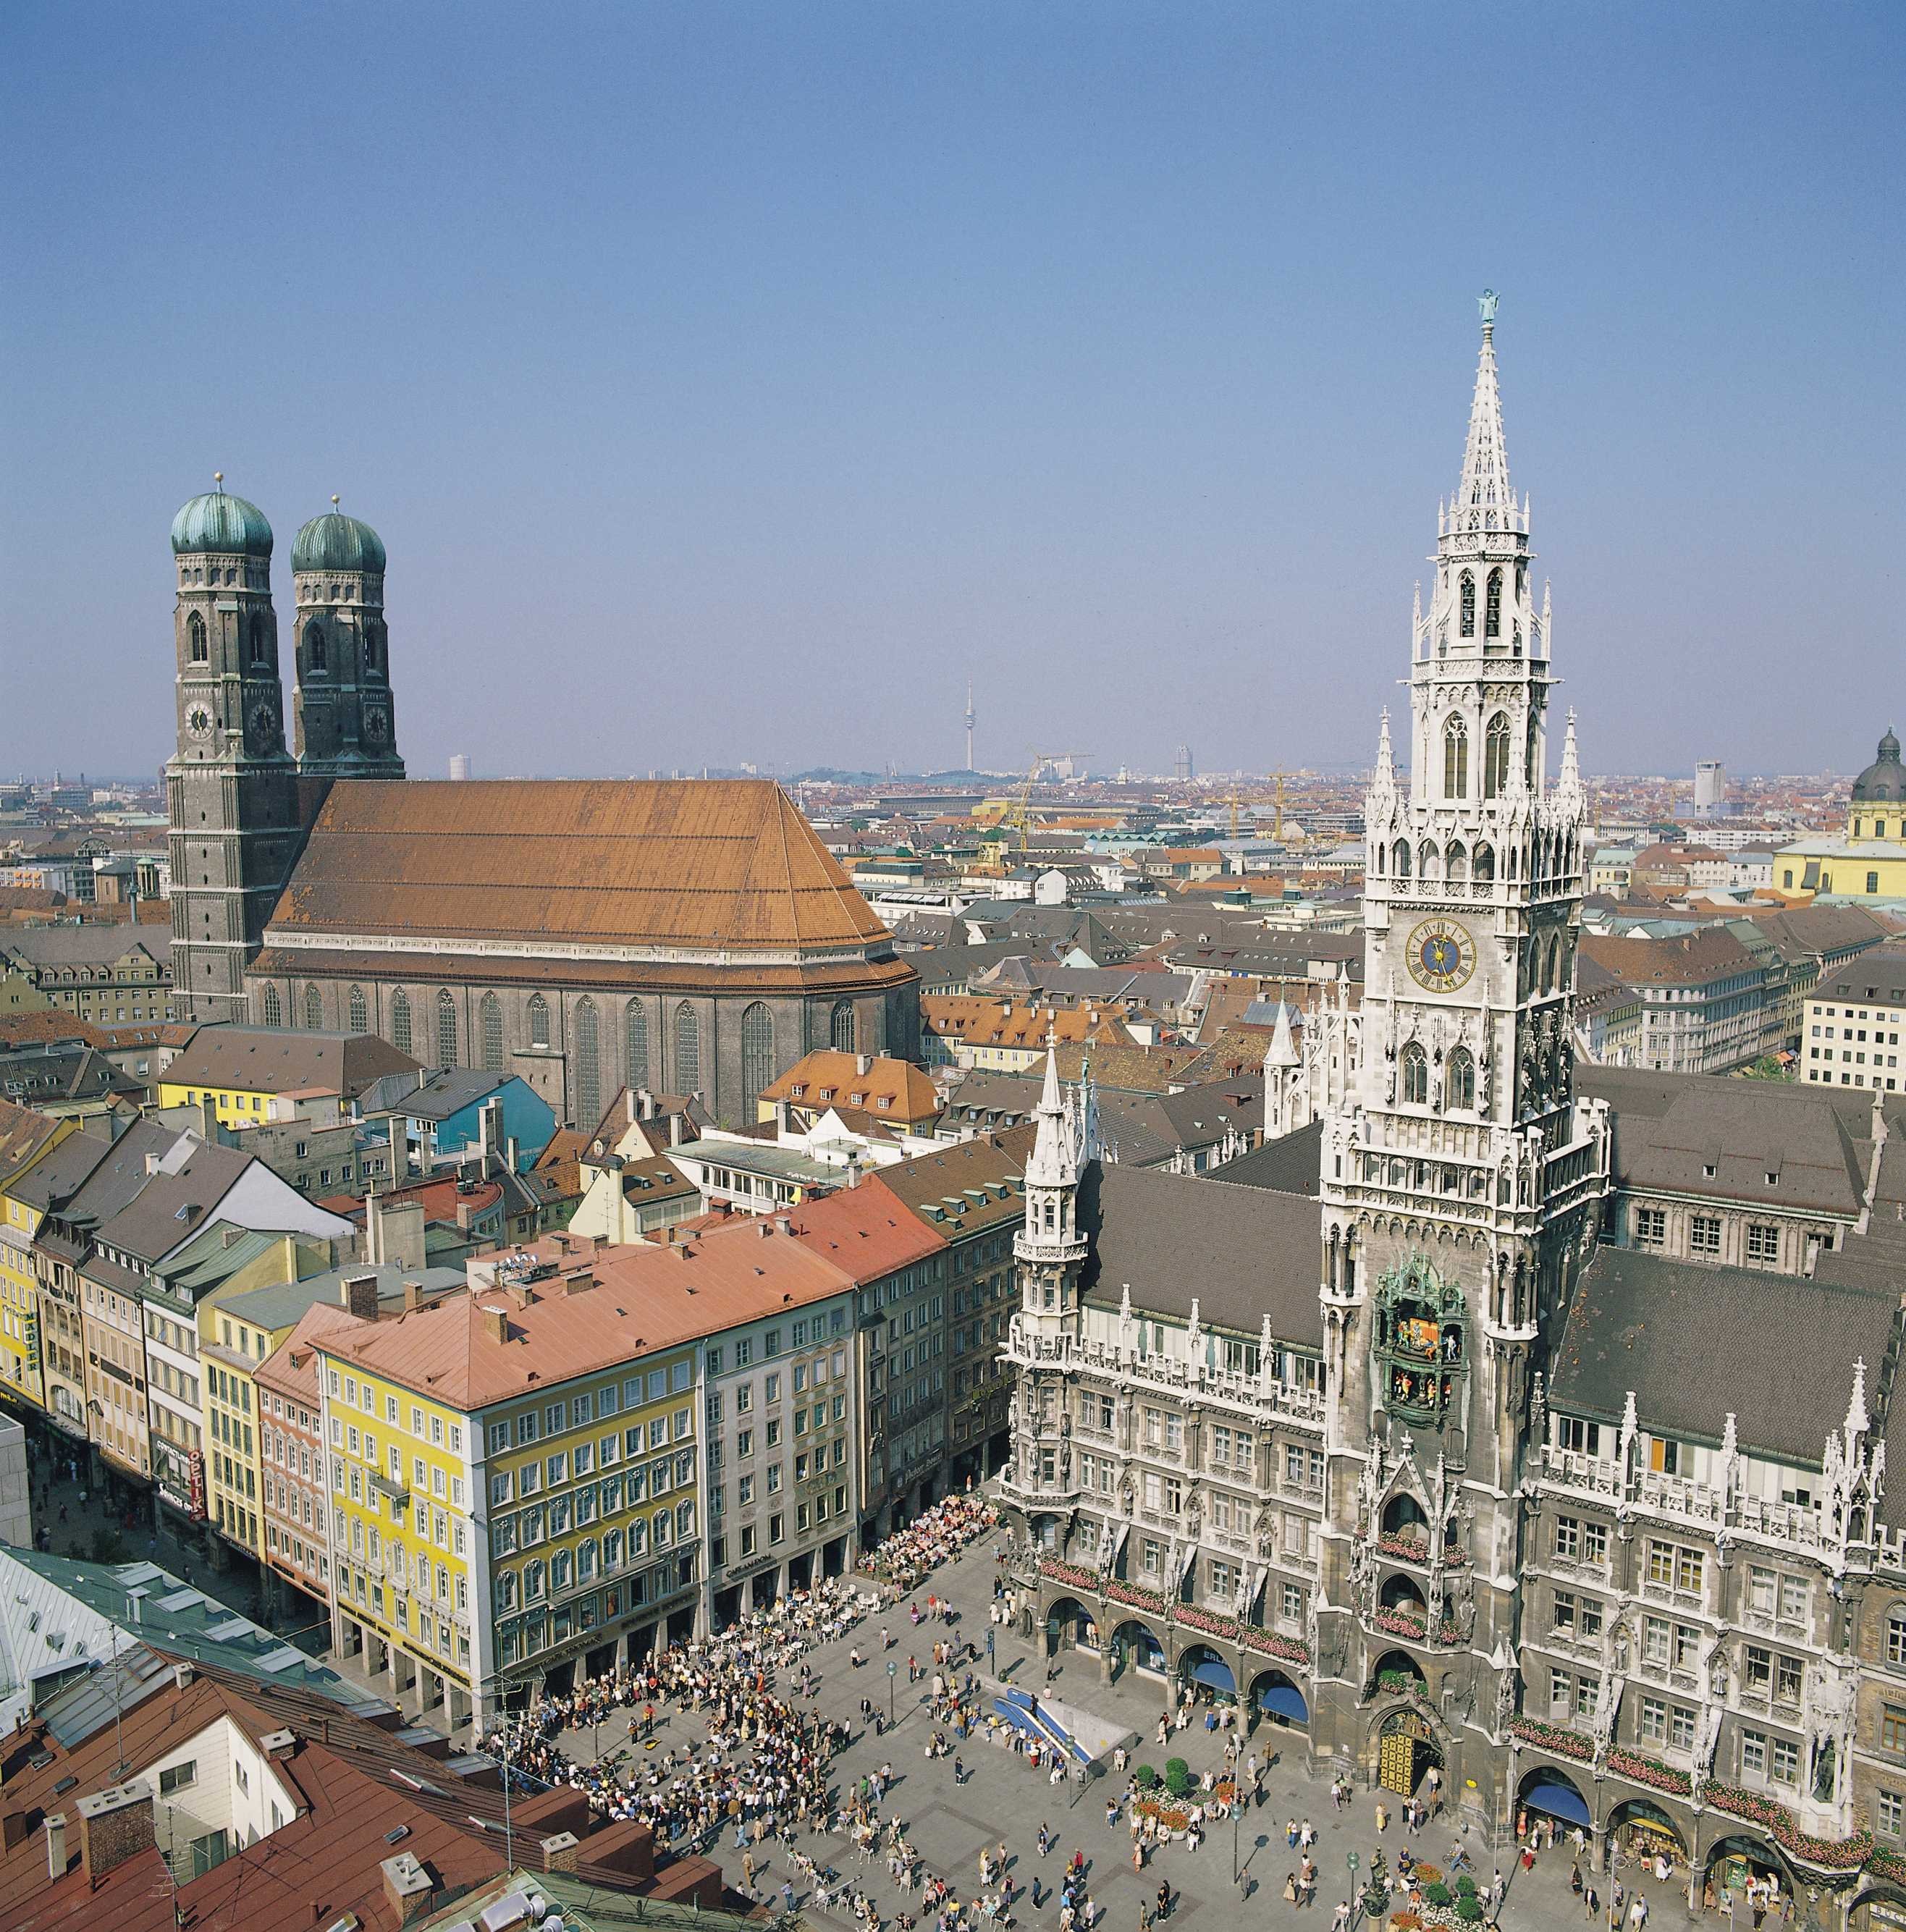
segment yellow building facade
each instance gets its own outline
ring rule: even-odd
[[[320,1385],[332,1508],[332,1574],[334,1640],[362,1645],[369,1668],[391,1670],[400,1694],[416,1690],[421,1706],[447,1705],[455,1723],[469,1715],[476,1676],[474,1617],[480,1582],[471,1503],[470,1417],[395,1376],[374,1372],[320,1346]]]
[[[46,1405],[38,1283],[32,1243],[44,1211],[14,1188],[44,1158],[79,1128],[77,1120],[52,1120],[24,1108],[9,1107],[0,1129],[0,1398],[44,1412]]]
[[[172,1082],[161,1078],[158,1088],[161,1108],[200,1105],[203,1100],[211,1100],[221,1124],[233,1126],[260,1124],[272,1118],[275,1094],[269,1090],[213,1087]]]
[[[1773,883],[1780,891],[1859,900],[1906,899],[1906,766],[1901,763],[1899,740],[1890,728],[1880,740],[1875,760],[1853,783],[1844,837],[1825,836],[1797,841],[1776,854]]]
[[[443,1705],[452,1724],[492,1714],[544,1687],[559,1669],[572,1676],[608,1667],[629,1625],[670,1613],[692,1618],[698,1599],[703,1515],[697,1342],[678,1342],[631,1358],[628,1331],[610,1323],[593,1342],[511,1331],[508,1346],[524,1350],[512,1394],[458,1403],[433,1394],[431,1384],[457,1381],[431,1365],[443,1359],[385,1324],[370,1334],[346,1332],[316,1344],[332,1509],[331,1574],[334,1648],[362,1652],[369,1673],[389,1672],[397,1696],[424,1712]],[[472,1322],[485,1345],[498,1313],[448,1304],[414,1320],[441,1324],[440,1336]]]

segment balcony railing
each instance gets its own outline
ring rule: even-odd
[[[1766,1501],[1749,1495],[1733,1494],[1691,1478],[1648,1469],[1627,1475],[1621,1461],[1544,1444],[1541,1450],[1540,1473],[1542,1481],[1612,1503],[1629,1502],[1643,1512],[1712,1534],[1723,1528],[1765,1540],[1805,1548],[1817,1548],[1823,1540],[1819,1516],[1811,1507]]]
[[[1006,1352],[1019,1366],[1091,1372],[1121,1377],[1169,1394],[1225,1402],[1250,1414],[1322,1424],[1324,1398],[1315,1390],[1295,1388],[1256,1374],[1151,1355],[1076,1336],[1045,1336],[1033,1334],[1016,1316],[1009,1328]]]

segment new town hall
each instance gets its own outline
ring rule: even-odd
[[[1306,1736],[1313,1769],[1409,1791],[1437,1765],[1443,1792],[1491,1838],[1544,1814],[1607,1852],[1668,1853],[1700,1900],[1768,1877],[1821,1924],[1906,1919],[1906,1555],[1886,1473],[1906,1256],[1906,1117],[1879,1096],[1575,1065],[1571,1048],[1584,807],[1571,721],[1553,747],[1550,613],[1532,583],[1528,504],[1510,490],[1489,298],[1459,488],[1439,512],[1433,589],[1412,628],[1407,777],[1397,771],[1386,716],[1367,803],[1366,998],[1326,1006],[1297,1050],[1282,1024],[1267,1063],[1267,1144],[1211,1180],[1127,1170],[1097,1157],[1090,1099],[1049,1080],[1025,1188],[1013,1460],[1004,1480],[1024,1576],[1051,1648],[1095,1652],[1100,1666],[1245,1700]]]
[[[791,801],[770,782],[408,782],[398,749],[383,544],[370,526],[335,509],[305,524],[295,538],[293,748],[287,751],[269,523],[257,507],[223,489],[188,502],[173,522],[177,752],[168,766],[175,1008],[180,1017],[380,1034],[425,1063],[519,1073],[565,1120],[590,1130],[620,1087],[699,1095],[717,1119],[750,1120],[756,1094],[814,1046],[910,1054],[917,1032],[915,974]]]

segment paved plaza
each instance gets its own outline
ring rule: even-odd
[[[1234,1838],[1242,1882],[1232,1882],[1234,1827],[1214,1820],[1196,1852],[1178,1843],[1152,1854],[1142,1874],[1134,1871],[1127,1820],[1106,1826],[1106,1802],[1124,1789],[1116,1774],[1088,1786],[1054,1787],[1019,1756],[976,1736],[956,1749],[968,1777],[956,1785],[952,1756],[928,1760],[923,1748],[935,1726],[923,1706],[926,1684],[907,1684],[908,1655],[926,1664],[943,1626],[911,1625],[905,1602],[808,1655],[820,1679],[815,1703],[853,1726],[854,1742],[833,1762],[838,1788],[890,1762],[896,1776],[881,1820],[897,1816],[931,1873],[945,1877],[959,1898],[979,1898],[979,1854],[1005,1841],[1019,1895],[1012,1916],[1020,1927],[1057,1927],[1061,1868],[1076,1849],[1085,1852],[1097,1924],[1114,1932],[1137,1932],[1142,1906],[1154,1904],[1160,1878],[1169,1880],[1175,1900],[1169,1923],[1221,1927],[1286,1916],[1328,1929],[1339,1900],[1350,1894],[1346,1858],[1354,1851],[1364,1871],[1379,1846],[1391,1868],[1404,1842],[1422,1859],[1447,1868],[1458,1835],[1449,1821],[1433,1821],[1407,1840],[1395,1814],[1382,1838],[1375,1829],[1376,1792],[1360,1790],[1346,1808],[1334,1811],[1328,1783],[1307,1775],[1304,1733],[1261,1722],[1244,1748],[1276,1758],[1263,1780],[1260,1805],[1238,1821]],[[1222,1765],[1224,1737],[1195,1719],[1162,1750],[1154,1742],[1166,1688],[1160,1680],[1132,1672],[1108,1686],[1091,1655],[1062,1652],[1053,1681],[1025,1640],[1000,1631],[996,1654],[1001,1677],[1138,1733],[1134,1765],[1182,1756],[1195,1773]],[[1500,1920],[1507,1925],[1580,1927],[1586,1912],[1569,1890],[1570,1853],[1559,1845],[1527,1873],[1505,1860],[1509,1885]],[[980,1646],[982,1674],[995,1567],[988,1536],[920,1588],[950,1599],[959,1616],[950,1635]],[[799,1849],[856,1882],[880,1906],[884,1922],[921,1904],[890,1880],[880,1856],[864,1864],[845,1837],[800,1835]],[[1286,1823],[1307,1819],[1319,1833],[1316,1904],[1303,1911],[1284,1900],[1283,1886],[1299,1857],[1286,1844]],[[782,1848],[767,1840],[755,1894],[773,1904],[791,1876],[803,1915],[830,1931],[851,1925],[847,1911],[815,1912]],[[599,1730],[564,1732],[557,1741],[578,1762],[642,1745],[626,1736],[634,1717],[619,1711]],[[1631,1895],[1638,1883],[1655,1928],[1685,1919],[1685,1894],[1628,1864],[1617,1874]],[[707,1735],[701,1716],[659,1706],[658,1748]],[[896,1727],[878,1738],[860,1716],[863,1697],[887,1711],[889,1660],[899,1666],[891,1686]],[[743,1883],[742,1860],[731,1831],[710,1852],[737,1889]],[[1487,1846],[1472,1841],[1469,1854],[1479,1885],[1487,1885],[1496,1867]],[[1042,1862],[1036,1843],[1042,1822],[1052,1832],[1052,1850]],[[893,1648],[879,1654],[881,1622],[893,1633]],[[848,1652],[857,1642],[869,1661],[855,1670]]]

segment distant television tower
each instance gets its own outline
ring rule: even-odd
[[[974,734],[975,722],[972,683],[968,680],[964,721],[965,735],[965,768],[970,772],[975,770]]]

